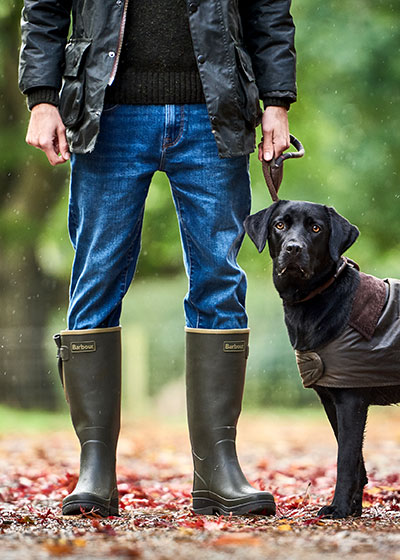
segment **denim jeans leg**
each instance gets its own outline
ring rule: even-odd
[[[184,302],[187,327],[216,329],[247,328],[247,316],[245,311],[246,275],[237,262],[237,256],[244,237],[243,221],[250,211],[251,198],[247,156],[221,159],[218,154],[206,109],[204,105],[186,105],[184,114],[185,124],[178,142],[166,151],[165,168],[169,178],[180,225],[185,264],[189,280],[189,290]]]
[[[163,129],[163,121],[158,112],[139,106],[120,106],[102,116],[101,130],[94,152],[87,154],[73,154],[71,162],[72,170],[71,175],[69,217],[70,237],[75,250],[70,289],[70,302],[68,314],[68,329],[81,329],[117,326],[119,322],[122,299],[131,283],[140,249],[140,239],[145,201],[152,175],[157,169],[159,157],[154,148]]]

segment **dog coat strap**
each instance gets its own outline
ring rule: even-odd
[[[318,381],[322,376],[324,372],[324,364],[321,358],[318,353],[310,351],[300,351],[296,350],[295,353],[297,365],[301,378],[302,378],[303,386],[307,388],[310,387]]]

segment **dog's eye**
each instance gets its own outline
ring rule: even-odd
[[[279,230],[283,230],[285,226],[286,225],[282,222],[277,222],[275,225],[275,227]]]
[[[314,224],[312,227],[312,231],[315,233],[317,233],[321,231],[320,225],[319,227],[317,224]]]

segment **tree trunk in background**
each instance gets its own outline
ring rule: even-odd
[[[1,259],[2,263],[7,262],[0,272],[0,304],[2,311],[0,321],[0,402],[25,408],[35,407],[52,409],[56,407],[55,378],[55,361],[51,369],[53,375],[49,375],[49,357],[46,352],[47,340],[47,332],[46,325],[51,307],[56,295],[56,283],[42,275],[38,269],[32,247],[27,247],[23,254],[20,250],[11,258]]]
[[[37,243],[48,214],[53,208],[65,186],[67,168],[54,170],[41,154],[26,146],[24,141],[28,115],[24,98],[18,91],[16,62],[19,45],[19,14],[17,10],[3,6],[0,15],[0,100],[1,104],[0,123],[0,306],[0,402],[23,407],[53,408],[57,406],[56,382],[58,383],[55,358],[51,365],[52,375],[49,375],[49,359],[56,353],[49,357],[47,326],[50,312],[55,305],[65,299],[66,283],[48,277],[38,266]]]

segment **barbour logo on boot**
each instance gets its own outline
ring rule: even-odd
[[[96,350],[96,342],[94,341],[83,341],[81,342],[72,342],[71,345],[71,351],[72,353],[95,352]]]
[[[224,353],[225,352],[244,352],[246,348],[246,345],[245,341],[224,341],[223,346]]]

